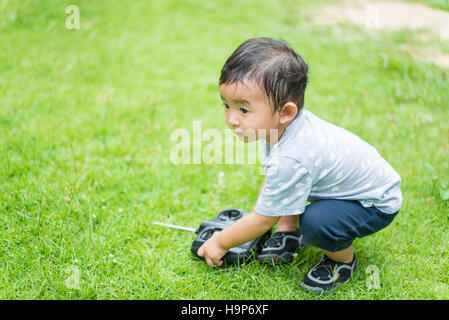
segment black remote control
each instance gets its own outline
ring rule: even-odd
[[[248,214],[246,211],[239,209],[228,209],[223,211],[222,211],[215,217],[211,220],[204,220],[196,231],[197,236],[192,243],[191,252],[196,255],[198,250],[212,235],[216,231],[220,231],[231,225],[244,216]],[[271,236],[271,229],[261,236],[237,247],[231,248],[223,258],[224,265],[229,265],[242,264],[247,262],[256,255],[255,254],[260,252],[265,242]]]

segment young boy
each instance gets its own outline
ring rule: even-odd
[[[266,140],[266,149],[264,162],[265,178],[258,200],[251,213],[223,231],[215,233],[198,251],[198,256],[203,256],[209,265],[221,265],[223,257],[229,249],[252,240],[278,224],[277,230],[267,242],[258,259],[262,261],[274,262],[291,261],[294,254],[302,244],[321,248],[325,255],[304,277],[300,284],[301,289],[319,293],[329,292],[348,280],[356,267],[356,260],[352,244],[354,239],[363,237],[376,232],[390,224],[397,214],[402,204],[402,195],[399,186],[401,178],[373,147],[348,131],[323,120],[303,108],[308,68],[303,59],[284,42],[266,38],[254,38],[242,43],[227,60],[221,71],[219,91],[224,104],[226,123],[242,141],[249,142],[260,139]]]

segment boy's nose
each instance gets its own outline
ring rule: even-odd
[[[236,127],[238,127],[239,126],[239,122],[237,116],[236,118],[235,114],[231,112],[228,116],[228,121],[227,121],[229,126]]]

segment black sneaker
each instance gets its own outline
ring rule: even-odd
[[[355,269],[357,264],[355,254],[352,263],[342,263],[331,260],[328,256],[324,255],[320,261],[311,269],[300,283],[301,290],[302,289],[309,292],[313,292],[321,294],[330,292],[349,280]]]
[[[301,245],[301,234],[299,229],[291,232],[276,232],[268,239],[260,253],[257,259],[262,262],[269,263],[289,262],[293,260],[294,256],[293,256],[299,249]]]

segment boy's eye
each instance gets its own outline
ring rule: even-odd
[[[248,111],[248,110],[244,108],[240,108],[240,111],[243,113],[247,113]]]
[[[229,109],[229,106],[227,104],[223,104],[225,108],[225,109]]]

